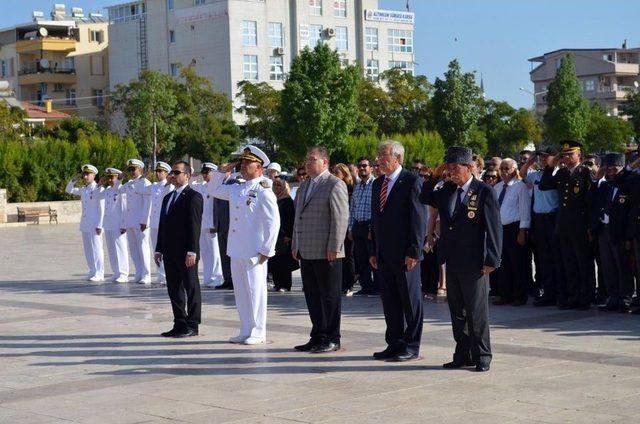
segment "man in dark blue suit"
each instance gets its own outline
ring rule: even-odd
[[[372,193],[372,252],[370,256],[370,262],[373,268],[378,270],[381,282],[381,294],[387,330],[385,336],[387,347],[383,351],[374,353],[374,359],[398,361],[406,361],[418,358],[423,323],[422,295],[419,263],[422,259],[422,246],[426,231],[426,209],[419,201],[421,181],[417,175],[403,169],[401,165],[404,158],[404,147],[398,142],[390,140],[380,144],[378,155],[378,166],[382,175],[373,182]]]
[[[492,357],[490,342],[488,311],[489,274],[499,267],[502,247],[502,227],[500,219],[500,210],[494,189],[473,177],[471,172],[472,152],[470,148],[453,146],[448,149],[445,159],[445,164],[438,167],[431,178],[424,183],[421,198],[422,202],[438,209],[441,229],[438,252],[439,262],[446,265],[447,295],[456,347],[452,362],[442,365],[449,369],[475,365],[476,371],[483,372],[489,370]],[[443,182],[439,181],[445,167],[451,175],[450,181]]]

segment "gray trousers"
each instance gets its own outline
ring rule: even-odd
[[[604,224],[598,235],[599,253],[600,255],[604,281],[609,297],[608,303],[618,305],[629,305],[634,291],[633,276],[633,272],[628,261],[629,253],[625,250],[624,241],[612,239],[608,224]]]

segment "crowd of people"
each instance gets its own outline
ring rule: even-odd
[[[157,268],[157,282],[167,284],[174,314],[174,327],[163,336],[186,337],[198,334],[201,301],[198,264],[202,262],[203,286],[234,290],[240,319],[240,333],[229,341],[255,345],[266,341],[267,279],[272,279],[272,291],[285,293],[292,290],[292,272],[299,268],[312,326],[309,342],[295,347],[299,351],[318,353],[340,350],[341,296],[381,295],[387,330],[384,338],[388,347],[372,356],[376,359],[403,361],[418,358],[422,325],[423,300],[448,299],[457,351],[446,369],[474,365],[478,371],[488,371],[491,358],[488,321],[488,303],[518,307],[532,300],[534,306],[586,310],[595,304],[602,310],[637,314],[640,274],[640,160],[633,154],[586,155],[577,140],[520,152],[516,159],[493,157],[485,161],[465,147],[449,147],[444,163],[432,168],[416,159],[404,170],[404,147],[392,140],[382,143],[375,158],[360,157],[354,164],[329,164],[329,152],[319,145],[308,149],[304,164],[291,176],[256,146],[247,146],[235,161],[218,166],[206,161],[197,175],[186,162],[154,164],[155,183],[144,177],[144,163],[136,158],[127,161],[128,182],[122,183],[125,174],[114,167],[105,170],[106,177],[97,182],[98,169],[89,164],[82,166],[83,187],[76,187],[79,176],[70,181],[65,191],[81,197],[83,210],[80,226],[91,282],[104,281],[102,235],[104,231],[114,282],[129,282],[129,254],[135,267],[134,282],[151,284],[151,248]]]

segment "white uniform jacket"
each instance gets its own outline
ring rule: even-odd
[[[202,195],[203,199],[203,207],[202,222],[201,226],[202,230],[214,228],[213,212],[214,206],[214,195],[213,191],[214,185],[212,180],[209,184],[206,181],[200,182],[195,181],[191,183],[191,187]]]
[[[103,221],[105,204],[102,192],[104,189],[95,182],[83,187],[75,187],[75,180],[71,180],[67,185],[65,191],[70,194],[80,196],[82,205],[82,209],[80,225],[80,231],[85,232],[94,232],[96,228],[103,228]]]
[[[147,187],[151,186],[151,182],[142,176],[135,179],[130,180],[119,188],[119,192],[125,194],[126,199],[125,218],[126,228],[139,228],[140,224],[145,224],[148,228],[149,224],[149,215],[147,210],[145,207],[147,193]]]
[[[107,187],[102,193],[105,203],[105,210],[103,223],[105,230],[116,230],[125,229],[126,227],[124,219],[125,216],[126,202],[125,196],[119,193],[119,188],[122,182],[116,181],[115,185]]]
[[[145,207],[144,216],[149,216],[150,228],[157,229],[159,228],[160,217],[162,210],[162,202],[165,195],[172,192],[176,187],[172,184],[168,184],[166,180],[159,182],[155,182],[151,185],[146,187],[147,194],[145,198]]]
[[[227,248],[227,255],[232,258],[244,259],[257,258],[259,254],[270,257],[275,255],[275,246],[280,225],[280,220],[276,197],[271,188],[271,181],[263,177],[256,178],[245,182],[241,184],[227,185],[222,184],[226,174],[216,172],[211,182],[213,195],[217,198],[229,201],[229,236]]]

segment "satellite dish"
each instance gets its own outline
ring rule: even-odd
[[[39,65],[44,69],[48,69],[50,65],[49,61],[45,58],[43,58],[39,60]]]
[[[42,27],[38,29],[40,36],[45,37],[49,36],[48,35],[48,30],[46,28]]]

